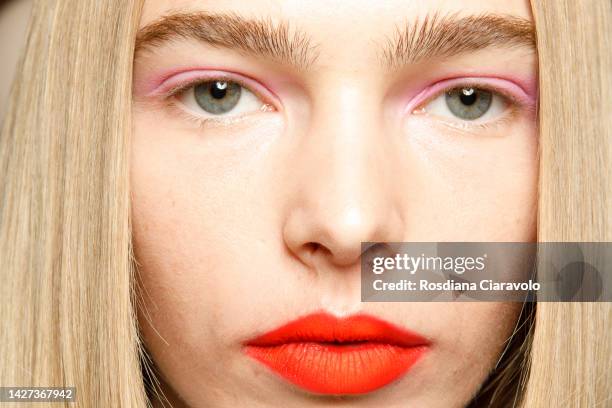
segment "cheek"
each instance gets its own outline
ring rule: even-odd
[[[228,355],[227,350],[220,351],[230,343],[238,345],[235,332],[252,325],[248,315],[243,323],[237,323],[253,300],[253,291],[258,291],[260,275],[248,271],[274,271],[272,267],[262,264],[257,254],[262,252],[262,241],[272,242],[273,227],[278,224],[275,211],[264,204],[262,186],[270,185],[268,163],[273,161],[273,153],[267,148],[280,132],[280,123],[273,121],[263,123],[254,131],[235,132],[228,137],[220,132],[208,132],[206,140],[195,128],[180,128],[170,121],[157,121],[151,112],[141,112],[134,115],[135,130],[132,142],[131,168],[133,245],[139,272],[141,306],[138,318],[145,343],[159,369],[172,380],[183,379],[176,385],[185,396],[199,392],[184,387],[194,386],[181,373],[187,370],[197,371],[212,388],[224,377],[213,376]]]
[[[436,325],[430,329],[437,339],[436,348],[431,354],[429,363],[424,369],[423,378],[435,379],[438,383],[432,391],[426,392],[432,401],[437,401],[441,398],[447,398],[446,406],[459,406],[458,401],[469,401],[475,392],[485,380],[498,361],[516,324],[521,307],[520,303],[455,302],[457,303],[437,303],[424,305],[421,312],[436,317]],[[445,406],[443,402],[440,406]]]
[[[537,203],[537,136],[533,120],[521,119],[499,130],[494,129],[478,133],[461,132],[447,128],[443,125],[431,126],[423,121],[415,121],[405,127],[404,134],[408,141],[402,173],[416,175],[401,179],[402,188],[410,193],[407,216],[415,232],[411,237],[416,241],[531,241],[535,239],[535,227]]]

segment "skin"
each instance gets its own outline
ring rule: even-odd
[[[360,301],[360,241],[535,241],[537,162],[536,123],[532,106],[507,107],[481,127],[431,110],[403,112],[417,92],[450,75],[469,72],[472,77],[491,75],[514,84],[518,77],[533,85],[536,77],[536,56],[526,48],[491,49],[390,69],[380,63],[379,47],[398,25],[435,11],[471,13],[496,12],[531,19],[528,2],[520,0],[396,1],[198,1],[146,0],[140,24],[141,28],[171,10],[225,12],[284,20],[306,32],[317,45],[318,59],[310,69],[298,71],[276,62],[189,40],[176,41],[136,57],[131,171],[134,246],[142,286],[139,319],[145,344],[160,374],[162,389],[174,407],[340,407],[463,407],[470,401],[495,365],[517,320],[519,304],[473,302],[437,303],[364,303]],[[341,316],[363,311],[423,335],[433,342],[430,351],[401,379],[368,395],[329,397],[310,394],[285,382],[242,352],[243,342],[300,316],[320,310]],[[147,94],[147,84],[165,72],[185,66],[205,68],[211,64],[244,74],[275,92],[272,108],[242,115],[238,120],[199,123],[179,105],[169,105],[164,97]]]

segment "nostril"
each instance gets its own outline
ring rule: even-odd
[[[309,242],[305,244],[304,243],[304,248],[307,253],[311,256],[315,254],[320,248],[325,249],[321,244],[314,242]]]
[[[332,251],[328,247],[323,244],[315,242],[307,242],[304,246],[305,251],[311,259],[314,255],[325,257],[329,257],[333,255]]]

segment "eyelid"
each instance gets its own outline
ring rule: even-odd
[[[406,108],[406,113],[411,113],[427,104],[437,97],[450,90],[461,87],[473,87],[496,93],[505,98],[512,104],[523,107],[530,110],[535,108],[535,100],[517,84],[511,81],[494,77],[457,77],[436,82],[426,88],[410,100]]]
[[[193,70],[182,72],[174,75],[165,80],[154,90],[148,95],[167,99],[179,94],[200,83],[217,80],[234,82],[250,91],[261,100],[265,104],[273,106],[277,111],[281,106],[279,99],[266,87],[256,80],[248,77],[244,75],[233,72],[217,70]]]

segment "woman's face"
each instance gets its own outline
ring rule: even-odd
[[[368,303],[359,301],[361,241],[531,241],[535,239],[537,159],[536,121],[536,57],[529,32],[530,10],[527,0],[330,1],[146,0],[135,62],[131,177],[134,245],[142,286],[139,320],[144,340],[160,374],[163,391],[174,406],[205,407],[458,407],[467,404],[495,365],[516,321],[519,305],[499,303]]]

